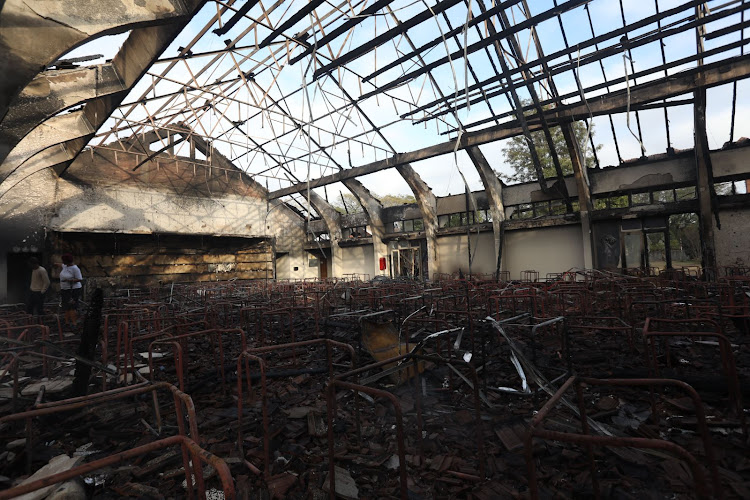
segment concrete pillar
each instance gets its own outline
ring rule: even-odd
[[[706,97],[706,89],[694,90],[694,135],[695,145],[694,149],[696,165],[696,188],[699,207],[699,224],[701,236],[702,262],[708,279],[716,279],[715,273],[717,264],[713,217],[714,213],[713,171],[705,125]],[[717,219],[717,228],[721,228]]]
[[[420,177],[410,164],[404,164],[396,167],[396,168],[410,187],[415,197],[423,219],[426,238],[426,242],[428,261],[428,269],[425,278],[429,278],[437,274],[438,264],[437,225],[437,200],[430,188]]]
[[[579,204],[581,225],[583,241],[583,246],[584,268],[589,269],[594,268],[593,259],[593,252],[591,222],[591,214],[593,210],[590,189],[590,183],[585,165],[585,161],[580,150],[580,143],[577,139],[571,122],[567,122],[560,125],[571,159],[577,188]]]
[[[103,35],[125,32],[131,29],[165,24],[179,20],[186,24],[197,5],[196,1],[178,2],[167,0],[114,0],[104,5],[94,0],[29,2],[21,0],[8,0],[0,3],[0,30],[5,36],[0,37],[0,73],[4,74],[0,81],[0,121],[4,117],[11,102],[41,69],[45,68],[71,49],[87,41]]]
[[[342,238],[341,222],[340,220],[341,214],[323,198],[318,195],[313,191],[310,191],[310,203],[319,214],[328,228],[330,238],[331,258],[331,277],[342,277],[343,273],[343,249],[339,244]]]
[[[380,270],[379,263],[380,258],[386,258],[387,263],[388,246],[382,241],[385,234],[385,225],[383,221],[382,213],[383,207],[380,201],[374,197],[371,193],[362,183],[355,179],[347,179],[342,182],[352,193],[357,199],[364,209],[368,216],[372,235],[374,259],[374,267],[372,270],[372,276],[383,275],[388,275],[388,269]]]
[[[501,254],[502,250],[502,225],[505,218],[504,206],[502,199],[502,184],[478,146],[473,146],[466,149],[467,154],[478,171],[488,197],[492,219],[495,251],[495,259],[498,264],[498,270],[501,267],[498,258]]]

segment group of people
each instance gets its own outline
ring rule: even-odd
[[[62,307],[65,312],[64,319],[65,326],[71,328],[76,326],[78,315],[78,303],[81,295],[83,278],[80,270],[74,262],[73,254],[67,253],[61,256],[62,262],[54,265],[61,267],[59,275],[61,301]],[[28,262],[31,269],[30,293],[27,305],[27,313],[40,316],[44,314],[44,300],[51,283],[47,270],[41,266],[37,258],[31,257]]]

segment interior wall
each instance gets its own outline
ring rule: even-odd
[[[720,211],[721,229],[714,228],[717,266],[750,266],[750,208],[736,208],[738,209],[724,210]]]
[[[104,233],[55,233],[50,234],[49,247],[53,260],[59,261],[61,253],[72,252],[89,288],[95,286],[107,289],[144,287],[172,283],[190,283],[231,279],[249,280],[273,278],[272,246],[268,240],[251,238],[181,235],[143,235]],[[58,271],[53,269],[51,277],[55,283]]]
[[[297,279],[317,277],[317,269],[309,270],[303,244],[305,238],[304,219],[287,207],[267,204],[261,189],[241,174],[177,159],[158,159],[144,164],[135,171],[132,156],[110,152],[91,154],[85,151],[61,179],[50,169],[43,170],[13,185],[0,199],[0,286],[0,302],[7,300],[7,254],[31,252],[44,248],[47,234],[52,231],[65,232],[160,234],[175,233],[188,235],[254,237],[272,240],[276,251],[290,255],[278,272]],[[42,263],[43,267],[51,268],[51,256],[44,255]]]
[[[502,264],[503,270],[510,271],[510,279],[519,279],[521,271],[528,270],[534,270],[539,272],[539,277],[544,278],[547,273],[557,273],[566,271],[571,268],[584,268],[582,231],[580,225],[563,226],[525,230],[505,231]]]
[[[468,246],[466,233],[460,235],[438,236],[439,273],[450,274],[461,271],[468,274],[469,270],[468,255]],[[482,232],[478,235],[472,231],[471,238],[471,251],[474,256],[471,270],[472,274],[493,274],[496,270],[496,261],[494,249],[494,240],[492,232]]]
[[[374,267],[374,252],[373,247],[370,243],[369,245],[363,245],[342,247],[342,275],[355,273],[358,274],[366,274],[372,276],[372,271]]]

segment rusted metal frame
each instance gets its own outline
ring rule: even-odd
[[[191,397],[177,388],[172,384],[165,382],[159,382],[151,384],[146,381],[132,386],[118,388],[103,392],[68,399],[37,404],[35,408],[26,412],[0,417],[0,422],[22,419],[32,418],[64,411],[83,408],[96,404],[125,398],[151,392],[155,394],[157,390],[166,389],[172,393],[175,405],[175,411],[178,418],[178,428],[181,434],[185,434],[184,420],[180,401],[184,405],[187,412],[189,424],[189,436],[196,441],[200,441],[194,404]],[[161,432],[162,421],[156,396],[154,396],[154,413],[158,429]]]
[[[33,339],[25,340],[26,335],[33,329],[37,328],[41,331],[43,340],[49,339],[49,333],[44,334],[44,328],[49,328],[43,325],[30,325],[14,326],[12,327],[8,325],[5,329],[8,338],[4,339],[0,338],[0,341],[6,340],[5,341],[15,345],[24,345],[27,343],[34,343]],[[20,331],[16,339],[11,336],[12,331]],[[6,358],[2,358],[0,363],[4,362]]]
[[[524,442],[528,476],[530,497],[535,500],[539,498],[538,484],[533,454],[533,437],[584,445],[589,453],[592,480],[594,480],[595,496],[600,497],[592,451],[592,446],[620,447],[630,447],[663,450],[676,455],[686,461],[691,469],[699,498],[709,498],[702,469],[693,455],[683,448],[671,442],[655,439],[589,435],[589,427],[582,395],[581,384],[623,386],[648,386],[661,385],[674,386],[685,390],[695,403],[699,429],[711,472],[715,496],[722,498],[723,494],[719,480],[713,449],[705,420],[705,415],[700,398],[692,387],[682,382],[670,379],[596,379],[571,376],[546,403],[533,419],[525,436]],[[560,402],[565,393],[574,385],[577,391],[578,408],[584,434],[573,434],[547,430],[543,426],[547,416]]]
[[[431,334],[453,333],[463,329],[465,327],[457,327],[452,325],[445,319],[432,318],[413,316],[408,316],[401,325],[405,342],[405,348],[406,352],[411,352],[410,346],[409,329],[407,325],[408,322],[429,324],[434,326],[440,325],[443,330],[432,332]],[[436,347],[438,354],[442,356],[442,351],[441,347],[440,336],[436,337]],[[453,357],[451,346],[451,342],[448,342],[448,357],[449,359]],[[415,343],[415,348],[419,347],[420,343]]]
[[[388,398],[397,410],[397,436],[400,453],[400,468],[402,480],[402,495],[406,495],[406,464],[402,455],[404,447],[402,418],[398,399],[393,394],[363,385],[355,384],[345,381],[353,377],[357,377],[366,372],[392,364],[397,364],[403,369],[409,369],[409,362],[422,361],[452,366],[459,365],[468,369],[471,375],[471,385],[474,403],[475,423],[478,459],[481,479],[486,479],[484,444],[484,437],[482,427],[479,381],[476,369],[469,363],[459,359],[447,359],[437,356],[422,355],[414,352],[410,352],[355,369],[345,373],[334,376],[329,384],[328,392],[329,408],[328,418],[329,430],[329,460],[331,484],[331,489],[333,493],[334,457],[334,444],[332,426],[332,422],[335,415],[335,387],[340,387],[366,393],[375,396]],[[417,416],[419,428],[423,426],[420,412]],[[417,366],[413,365],[417,378],[419,373]],[[421,432],[417,440],[422,441]]]
[[[671,357],[669,351],[668,337],[708,337],[715,338],[719,344],[722,366],[727,382],[730,405],[740,419],[745,433],[747,432],[741,396],[741,390],[734,356],[731,347],[731,342],[721,331],[721,326],[712,320],[702,319],[686,319],[676,320],[656,318],[647,318],[643,328],[643,336],[645,349],[644,354],[646,364],[652,374],[659,376],[658,362],[654,337],[664,337],[666,341],[665,348],[669,366],[671,363]],[[658,323],[677,327],[695,325],[701,327],[708,325],[713,327],[715,331],[658,331],[652,330],[652,323]]]
[[[331,73],[336,69],[361,56],[373,50],[377,47],[383,44],[423,22],[432,18],[434,14],[440,13],[461,2],[463,0],[445,0],[437,3],[432,9],[428,9],[397,25],[366,43],[348,51],[328,64],[322,66],[315,71],[312,79],[315,80],[326,74]],[[414,53],[423,52],[423,46]]]
[[[335,440],[333,428],[333,424],[336,413],[336,388],[346,389],[364,393],[374,397],[385,398],[393,405],[396,419],[397,451],[399,460],[400,482],[400,495],[402,500],[408,500],[408,491],[406,467],[405,448],[402,411],[398,398],[389,392],[362,385],[351,383],[334,377],[330,381],[326,391],[327,397],[328,452],[329,470],[328,479],[331,500],[336,499],[335,476]],[[357,396],[355,392],[355,400]]]
[[[125,377],[125,383],[127,383],[127,374],[129,370],[135,374],[135,364],[134,343],[140,341],[146,341],[157,338],[164,337],[168,337],[173,338],[180,335],[180,331],[185,331],[190,327],[196,325],[203,325],[208,326],[208,324],[204,319],[189,323],[178,323],[157,331],[147,334],[131,337],[129,334],[129,327],[127,323],[123,329],[123,361],[122,372]],[[118,348],[118,359],[117,366],[119,372],[120,368],[119,362],[120,357]],[[128,370],[128,360],[130,366]]]
[[[197,489],[199,498],[206,498],[205,486],[202,481],[201,462],[211,465],[215,469],[221,480],[225,499],[231,500],[235,498],[233,479],[229,468],[223,460],[201,448],[196,442],[184,436],[173,436],[118,453],[71,469],[66,471],[51,475],[26,484],[17,486],[0,492],[0,500],[8,499],[32,492],[42,488],[83,476],[105,467],[110,467],[129,459],[134,458],[169,447],[179,445],[187,455],[188,451],[194,465]],[[188,498],[193,498],[194,493],[189,465],[190,461],[184,461],[184,465],[186,474]]]
[[[692,0],[678,7],[673,8],[656,15],[648,17],[624,27],[614,30],[602,35],[596,36],[593,29],[593,25],[587,3],[584,7],[588,14],[589,22],[592,38],[581,42],[574,47],[569,47],[557,51],[519,66],[511,71],[511,76],[539,65],[543,62],[548,63],[566,55],[570,57],[574,53],[582,49],[594,46],[596,50],[585,57],[596,57],[600,52],[613,50],[613,46],[599,50],[599,43],[634,31],[666,17],[675,15],[698,4],[702,3],[702,0]],[[472,91],[496,82],[500,82],[501,78],[491,77],[472,86],[467,90]],[[565,70],[572,69],[574,66],[562,64],[558,67],[551,68],[555,71],[561,68]],[[437,104],[433,102],[416,109],[420,111],[424,108]],[[607,78],[602,66],[602,73],[606,83]],[[600,58],[593,59],[601,63]]]
[[[12,327],[8,325],[5,329],[8,336],[4,339],[0,337],[0,342],[5,341],[12,344],[27,347],[41,347],[41,353],[43,356],[43,376],[50,376],[50,370],[47,356],[47,352],[50,333],[49,327],[42,325],[25,325]],[[23,340],[30,329],[39,329],[42,337],[42,341]],[[17,330],[21,330],[17,338],[13,339],[10,333]],[[11,353],[7,353],[0,362],[4,362]]]
[[[3,363],[8,356],[12,357],[12,360],[5,366],[4,370],[0,375],[0,379],[3,379],[8,372],[12,369],[13,384],[12,387],[12,407],[15,411],[17,404],[19,389],[18,387],[19,377],[18,371],[20,362],[20,355],[25,353],[23,352],[10,352],[6,354],[6,358],[3,359]]]
[[[149,348],[148,355],[149,376],[150,374],[151,383],[155,383],[154,375],[153,356],[153,349],[155,345],[163,345],[172,347],[176,373],[180,390],[184,391],[184,380],[185,372],[182,360],[183,358],[183,351],[181,342],[174,340],[157,340],[150,343]],[[222,387],[224,384],[224,380],[222,377]]]
[[[615,333],[618,332],[625,332],[627,337],[629,346],[631,351],[635,351],[634,340],[634,327],[626,323],[622,318],[614,316],[580,316],[573,319],[581,324],[572,323],[567,326],[569,330],[594,331],[602,331]],[[598,325],[593,322],[604,321],[609,323],[609,325]],[[583,324],[586,322],[591,322],[591,324]],[[620,323],[616,326],[614,323]]]
[[[258,362],[261,375],[261,382],[263,441],[263,452],[264,470],[263,474],[265,479],[270,479],[270,460],[269,425],[267,409],[267,395],[265,361],[260,357],[244,351],[238,356],[237,365],[237,387],[238,395],[237,402],[238,424],[238,441],[237,445],[242,459],[248,468],[257,474],[259,471],[245,458],[244,447],[244,442],[242,432],[242,407],[243,403],[242,378],[242,365],[244,360],[249,395],[254,399],[250,374],[249,359]]]
[[[317,337],[320,333],[319,324],[319,312],[317,308],[313,306],[301,305],[293,305],[286,308],[291,311],[294,316],[295,312],[307,311],[311,311],[313,314],[315,325],[315,333]]]
[[[240,310],[241,324],[245,326],[245,328],[249,333],[250,329],[250,324],[251,318],[255,333],[255,340],[265,344],[265,335],[261,326],[261,315],[263,311],[269,311],[268,306],[263,305],[261,306],[253,306],[245,307]],[[252,314],[253,318],[248,317]]]
[[[261,325],[262,343],[266,342],[265,332],[263,330],[266,318],[270,318],[279,317],[279,324],[282,316],[286,316],[289,321],[289,332],[292,343],[296,342],[295,334],[293,324],[293,317],[292,312],[286,309],[278,309],[276,310],[269,310],[261,312],[260,319]],[[293,352],[294,365],[297,365],[296,352]],[[269,332],[271,329],[271,319],[269,319]]]
[[[530,331],[530,335],[532,355],[532,362],[536,367],[537,349],[537,340],[538,336],[537,332],[541,329],[553,325],[557,325],[559,334],[562,328],[562,334],[560,339],[561,343],[561,348],[565,353],[565,375],[570,377],[573,373],[572,360],[570,349],[570,344],[566,318],[563,315],[547,320],[532,326]]]
[[[161,433],[162,423],[156,392],[160,389],[167,389],[172,392],[175,406],[175,412],[178,424],[178,430],[181,436],[185,436],[186,432],[182,407],[180,403],[184,404],[188,414],[190,436],[198,442],[199,438],[194,405],[190,396],[182,392],[172,385],[165,382],[147,385],[140,384],[136,386],[127,388],[120,388],[110,391],[42,404],[38,396],[36,407],[33,409],[0,417],[0,423],[22,420],[26,420],[26,432],[28,461],[31,465],[32,419],[36,417],[88,407],[96,404],[143,394],[147,392],[152,392],[154,416],[157,422],[157,428]],[[190,485],[190,473],[191,469],[186,450],[183,448],[183,460],[187,479]],[[202,470],[195,468],[196,481],[202,486]]]
[[[241,349],[244,351],[247,345],[244,330],[238,328],[233,329],[212,329],[194,332],[173,336],[168,339],[156,340],[149,345],[149,365],[153,381],[153,370],[152,353],[155,345],[169,345],[174,348],[173,353],[175,360],[176,368],[181,391],[183,390],[184,378],[187,356],[187,350],[183,347],[189,339],[210,335],[213,339],[213,335],[217,335],[219,339],[219,352],[220,362],[217,368],[222,381],[222,390],[225,390],[226,382],[224,363],[224,353],[223,344],[221,340],[221,335],[231,334],[235,334],[239,333],[242,340]],[[214,356],[216,355],[214,348]]]
[[[333,379],[334,368],[332,354],[332,348],[337,347],[348,351],[351,359],[351,370],[356,364],[356,354],[354,348],[348,344],[326,339],[314,339],[312,340],[296,342],[243,350],[238,357],[237,364],[237,383],[238,399],[237,403],[238,423],[238,448],[243,459],[248,467],[255,472],[257,469],[245,459],[244,450],[244,443],[242,433],[242,409],[243,401],[242,378],[243,360],[247,381],[248,391],[251,397],[251,402],[254,401],[254,395],[249,366],[249,360],[257,362],[260,369],[264,443],[264,465],[263,476],[267,481],[271,475],[270,448],[270,430],[268,418],[267,403],[266,361],[259,355],[279,350],[283,351],[289,349],[295,350],[299,347],[322,344],[326,345],[326,354],[328,369],[329,381]],[[355,411],[359,416],[359,405],[355,400]]]
[[[161,331],[138,336],[130,337],[130,327],[128,321],[122,321],[118,330],[116,344],[116,369],[123,377],[123,382],[128,385],[127,374],[129,370],[128,366],[130,365],[130,371],[135,372],[135,358],[133,350],[133,344],[137,341],[141,341],[162,336],[172,336],[171,332],[165,331],[174,327],[168,327]],[[122,352],[120,347],[122,344]]]
[[[724,493],[722,487],[715,454],[707,423],[705,409],[698,392],[690,385],[680,380],[668,379],[600,379],[585,377],[578,377],[577,382],[578,391],[582,394],[582,384],[594,386],[637,387],[648,387],[653,394],[653,386],[660,386],[673,387],[684,391],[691,398],[695,410],[698,432],[701,437],[705,455],[708,462],[707,467],[711,475],[713,494],[716,498],[724,498]],[[652,414],[658,418],[655,402],[652,398]],[[578,407],[583,407],[581,399]]]

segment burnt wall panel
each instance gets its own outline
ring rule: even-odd
[[[52,232],[48,244],[51,262],[58,262],[61,254],[67,252],[73,253],[85,279],[91,284],[108,288],[120,288],[152,286],[160,283],[209,281],[233,279],[247,280],[273,278],[272,245],[268,239],[231,237],[184,235],[149,235]],[[53,280],[57,273],[56,268],[53,272]]]

